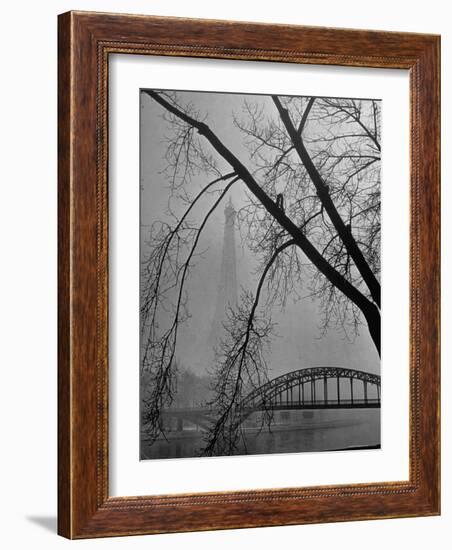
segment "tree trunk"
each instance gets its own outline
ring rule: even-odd
[[[371,304],[366,309],[361,309],[367,322],[370,335],[375,345],[379,355],[381,358],[381,317],[379,309],[375,305]]]

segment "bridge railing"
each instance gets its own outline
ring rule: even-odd
[[[248,404],[247,409],[252,410],[275,409],[291,409],[335,407],[339,408],[352,407],[362,407],[366,406],[373,407],[379,407],[381,404],[380,399],[376,398],[371,398],[365,399],[361,398],[347,399],[320,399],[305,399],[304,401],[295,399],[291,400],[278,400],[273,402]]]

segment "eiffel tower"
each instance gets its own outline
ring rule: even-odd
[[[210,333],[209,343],[213,347],[219,343],[224,332],[223,325],[226,319],[228,308],[234,308],[238,302],[237,285],[236,258],[235,231],[235,222],[236,212],[230,197],[224,211],[225,219],[221,268],[217,293],[215,312]]]

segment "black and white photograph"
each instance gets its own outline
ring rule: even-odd
[[[141,220],[140,337],[140,459],[154,459],[380,448],[380,274],[381,100],[375,99],[271,95],[140,89]]]

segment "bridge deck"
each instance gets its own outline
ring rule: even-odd
[[[270,404],[266,408],[264,405],[250,406],[242,412],[249,413],[267,410],[273,410],[277,411],[288,410],[343,409],[366,408],[381,408],[381,403],[379,399],[354,399],[353,401],[349,399],[337,400],[323,400],[310,401],[300,402],[302,401],[281,402]],[[194,416],[215,416],[217,411],[214,409],[198,407],[188,408],[182,408],[166,409],[162,411],[162,415],[187,417]]]

